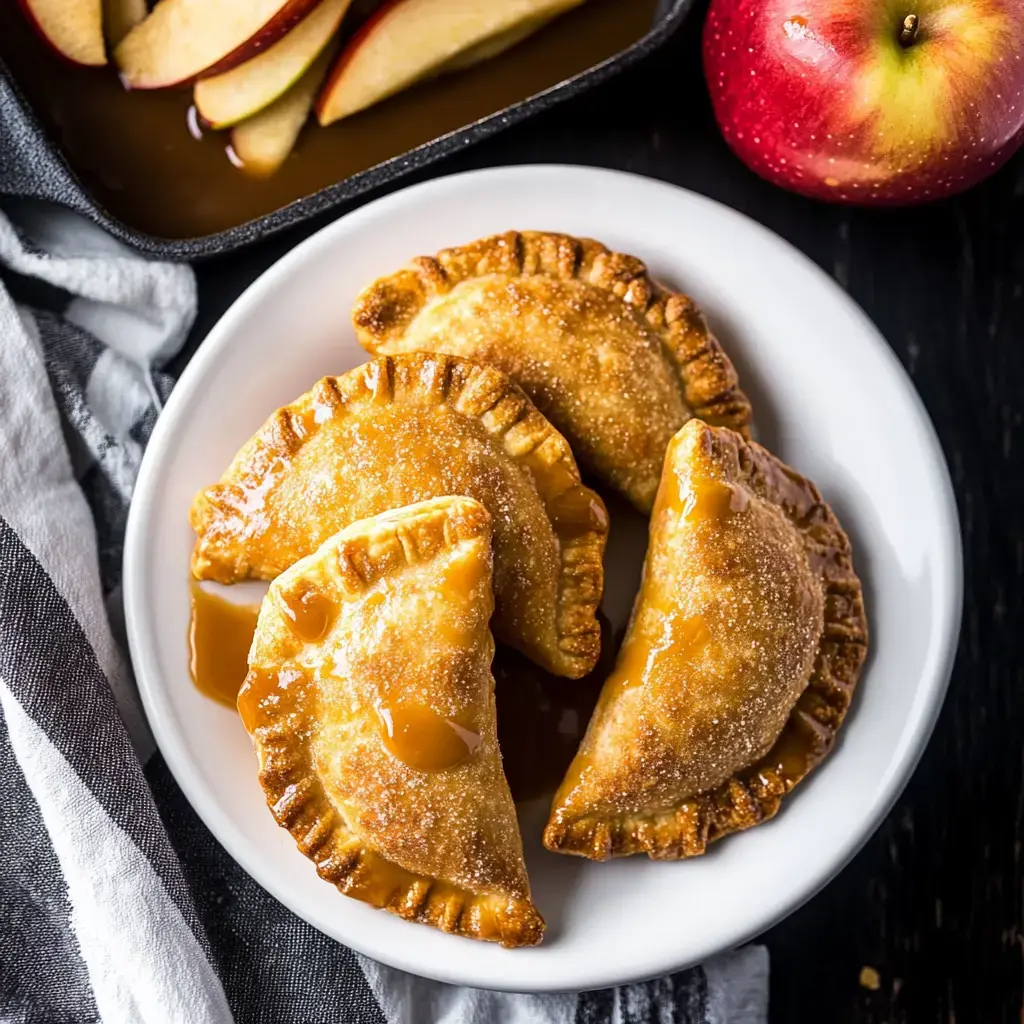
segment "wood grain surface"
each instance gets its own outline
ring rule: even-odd
[[[572,162],[619,168],[674,182],[736,207],[791,241],[839,281],[873,318],[912,376],[937,427],[953,475],[964,538],[966,603],[961,643],[950,692],[932,740],[911,783],[882,827],[840,876],[810,902],[764,936],[772,955],[772,1020],[784,1024],[923,1022],[998,1024],[1023,1021],[1024,943],[1021,843],[1024,812],[1024,374],[1024,158],[1019,157],[994,178],[962,197],[918,209],[880,212],[823,206],[783,192],[757,179],[728,152],[714,124],[699,67],[700,4],[690,22],[657,56],[599,89],[403,183],[468,168],[523,162]],[[267,240],[255,249],[199,266],[201,310],[190,351],[250,280],[321,223]],[[865,393],[864,416],[879,415]],[[771,865],[764,865],[764,886],[772,886]]]

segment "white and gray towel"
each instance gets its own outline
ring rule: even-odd
[[[122,538],[127,508],[145,443],[173,381],[159,369],[183,343],[194,316],[197,292],[190,268],[145,261],[72,213],[12,202],[0,216],[0,924],[0,1022],[7,1024],[249,1024],[521,1024],[763,1024],[767,1017],[767,953],[757,946],[665,979],[603,992],[537,997],[484,992],[434,984],[365,960],[302,922],[262,890],[222,850],[188,805],[153,745],[116,634]]]

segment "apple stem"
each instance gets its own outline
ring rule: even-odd
[[[919,20],[917,14],[911,13],[904,18],[901,28],[899,38],[900,43],[905,49],[910,46],[917,40],[919,29]]]

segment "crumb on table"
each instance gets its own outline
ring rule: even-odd
[[[861,986],[872,991],[879,990],[881,983],[880,976],[877,970],[869,966],[863,966],[859,975],[859,981]]]

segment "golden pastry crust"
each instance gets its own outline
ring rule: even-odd
[[[584,486],[568,444],[503,372],[444,355],[412,354],[378,358],[341,376],[324,378],[296,402],[277,411],[240,451],[220,481],[196,495],[190,517],[197,536],[191,567],[195,577],[229,584],[249,577],[273,578],[351,522],[432,497],[460,493],[480,500],[494,521],[496,612],[494,628],[501,638],[556,674],[578,679],[592,668],[600,652],[600,629],[595,614],[603,589],[602,557],[609,523],[601,498]]]
[[[357,300],[352,317],[360,343],[375,355],[436,350],[496,366],[510,375],[569,440],[580,460],[644,511],[650,512],[669,440],[691,416],[745,433],[752,417],[749,402],[738,386],[736,372],[693,300],[657,287],[638,258],[611,251],[596,241],[543,232],[510,232],[416,259],[406,269],[372,283]]]
[[[710,841],[772,818],[784,796],[827,755],[846,713],[866,654],[868,634],[860,581],[853,570],[849,540],[814,485],[760,447],[732,432],[691,421],[671,444],[652,522],[644,581],[616,670],[606,683],[584,741],[554,801],[543,841],[550,850],[598,859],[644,852],[653,858],[673,859],[702,854]]]
[[[238,706],[258,756],[260,781],[271,811],[323,877],[342,892],[405,918],[450,932],[511,947],[537,944],[545,924],[531,901],[515,810],[502,769],[497,739],[492,674],[490,517],[483,507],[469,498],[450,497],[432,500],[351,525],[276,579],[263,605]]]

